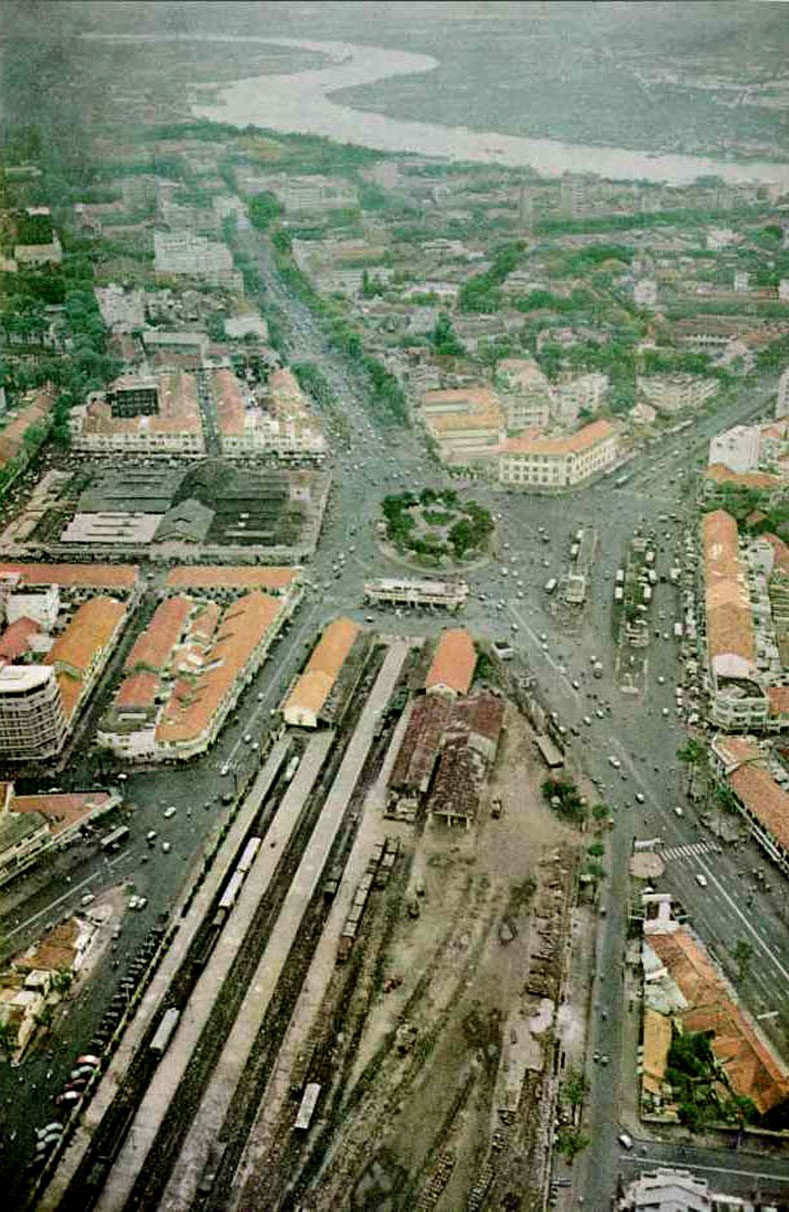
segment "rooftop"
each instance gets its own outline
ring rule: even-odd
[[[283,711],[304,709],[319,714],[323,708],[336,682],[341,669],[361,631],[357,624],[346,618],[337,618],[329,624],[314,649],[304,670],[297,680],[284,706]]]
[[[137,582],[139,571],[138,566],[88,563],[84,564],[30,564],[1,562],[0,567],[0,576],[19,573],[21,578],[19,587],[55,584],[64,587],[81,587],[101,589],[132,589]]]
[[[168,574],[166,584],[169,589],[185,588],[198,589],[231,588],[255,588],[272,592],[281,592],[287,590],[301,576],[301,569],[287,567],[265,566],[202,565],[204,566],[175,566]]]
[[[789,1097],[789,1073],[762,1038],[746,1013],[735,1000],[727,984],[715,966],[706,950],[687,927],[681,926],[675,932],[650,935],[650,943],[680,989],[689,1007],[681,1015],[683,1029],[691,1031],[713,1031],[712,1049],[716,1058],[723,1066],[734,1091],[751,1099],[762,1115]]]
[[[472,681],[477,658],[473,640],[469,632],[464,629],[458,628],[443,631],[436,646],[431,664],[426,677],[425,684],[426,689],[445,687],[459,694],[467,694]]]
[[[191,742],[200,738],[249,663],[258,647],[266,638],[278,619],[282,608],[282,601],[255,590],[227,606],[221,618],[209,651],[193,673],[180,677],[173,683],[169,698],[156,726],[156,741],[163,745]]]
[[[579,454],[616,435],[616,428],[609,420],[601,419],[591,423],[574,433],[566,436],[546,437],[538,430],[532,429],[519,436],[506,439],[499,449],[504,454],[535,454],[556,455]]]

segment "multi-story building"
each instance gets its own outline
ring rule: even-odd
[[[756,649],[751,604],[745,567],[740,558],[738,530],[736,520],[722,509],[705,514],[702,523],[702,562],[704,583],[707,657],[710,689],[710,719],[719,727],[728,731],[747,731],[751,728],[764,726],[767,720],[769,703],[756,668]]]
[[[415,579],[382,578],[364,583],[365,600],[376,605],[389,605],[413,607],[431,606],[455,611],[464,606],[468,598],[469,588],[465,581],[450,582],[427,579]]]
[[[720,464],[735,472],[742,473],[758,469],[759,464],[761,443],[760,427],[738,425],[710,439],[708,465]]]
[[[736,736],[716,736],[710,748],[714,773],[725,782],[734,794],[733,803],[746,823],[751,834],[769,857],[789,877],[789,792],[776,780],[767,747],[760,747],[750,737]],[[779,771],[779,777],[785,777],[785,772]]]
[[[155,273],[160,277],[185,276],[199,278],[214,286],[224,286],[243,291],[243,280],[238,272],[233,269],[233,260],[229,249],[223,244],[211,241],[190,231],[178,231],[166,232],[158,231],[154,233]]]
[[[157,415],[159,411],[159,384],[155,377],[148,377],[127,375],[116,380],[106,388],[106,397],[113,418]]]
[[[578,485],[605,471],[616,462],[618,455],[618,431],[610,421],[600,420],[590,424],[573,434],[559,437],[547,437],[536,431],[508,439],[498,448],[498,470],[500,483],[513,488],[536,489],[544,491],[558,491]]]
[[[7,665],[0,669],[0,755],[4,760],[21,762],[45,760],[56,755],[64,744],[68,729],[68,725],[55,670],[48,665]]]
[[[441,458],[449,465],[487,467],[495,463],[504,428],[504,414],[497,394],[490,388],[478,386],[424,392],[421,403],[421,415],[426,429],[437,444]]]
[[[672,414],[689,409],[697,409],[707,400],[715,396],[719,389],[719,381],[713,378],[683,373],[639,376],[637,380],[637,389],[640,396],[660,412]]]
[[[505,414],[507,430],[515,432],[536,427],[543,428],[548,424],[554,400],[551,385],[537,363],[530,359],[508,358],[497,363],[495,382],[498,389],[500,402]]]
[[[108,595],[98,595],[79,605],[64,631],[58,636],[46,655],[44,663],[54,669],[62,703],[62,708],[69,727],[73,725],[81,708],[94,688],[110,657],[126,619],[126,605]]]
[[[255,453],[270,453],[281,459],[320,461],[326,456],[326,442],[316,418],[311,411],[307,399],[290,369],[275,370],[270,376],[265,389],[255,394],[244,388],[231,369],[222,368],[211,372],[211,385],[223,453],[231,457],[245,457]]]
[[[136,640],[125,663],[123,680],[111,705],[99,724],[98,741],[122,757],[140,760],[186,760],[208,749],[247,684],[260,666],[281,623],[293,607],[295,596],[289,592],[276,597],[254,588],[231,602],[224,610],[214,601],[180,595],[163,600],[146,629]]]
[[[115,413],[108,393],[94,393],[85,404],[72,409],[70,416],[71,442],[75,449],[99,453],[117,453],[130,452],[151,455],[166,455],[179,454],[191,456],[205,453],[203,430],[194,376],[186,372],[175,371],[159,374],[156,379],[158,410],[154,415]],[[149,399],[150,387],[146,385],[137,393],[134,388],[132,399],[138,394]]]
[[[582,410],[588,413],[596,413],[600,407],[609,388],[609,377],[602,373],[593,372],[581,376],[571,377],[558,383],[552,391],[551,418],[554,423],[561,426],[567,426],[575,424]]]
[[[142,328],[145,322],[145,309],[144,292],[140,290],[125,290],[122,286],[113,283],[104,288],[93,288],[102,318],[109,332],[117,334],[128,334]]]
[[[288,214],[323,213],[328,210],[358,207],[358,194],[352,183],[343,178],[329,178],[317,175],[289,176],[278,174],[263,175],[249,168],[238,167],[235,174],[237,183],[242,192],[252,195],[263,192],[271,192],[276,196]]]

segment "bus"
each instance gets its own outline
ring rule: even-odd
[[[100,845],[102,850],[106,851],[115,849],[129,837],[130,830],[128,826],[123,825],[118,827],[102,838]]]
[[[306,1084],[294,1126],[295,1130],[305,1131],[309,1129],[320,1094],[322,1086],[318,1083],[313,1082]]]
[[[161,1057],[167,1049],[180,1017],[180,1012],[177,1008],[171,1007],[165,1011],[159,1026],[150,1045],[150,1052],[157,1056]]]

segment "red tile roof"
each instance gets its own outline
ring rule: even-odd
[[[156,728],[156,740],[160,745],[197,742],[209,727],[213,718],[236,685],[258,647],[266,638],[276,623],[283,607],[282,601],[255,590],[230,605],[223,614],[214,642],[206,659],[206,670],[190,678],[180,677],[174,685]]]
[[[241,566],[210,565],[206,566],[179,566],[172,568],[167,577],[167,588],[192,588],[196,589],[229,588],[256,588],[273,592],[285,590],[299,577],[301,570],[297,568],[266,566]]]
[[[194,604],[188,597],[176,596],[160,603],[146,628],[137,638],[126,660],[125,669],[131,671],[140,668],[160,671],[166,666],[173,648],[181,639]]]
[[[225,367],[212,372],[211,380],[213,397],[215,402],[219,432],[225,436],[242,435],[245,428],[245,405],[239,382],[233,372]]]
[[[157,674],[152,672],[138,672],[126,677],[121,684],[115,696],[115,706],[119,708],[128,708],[146,709],[153,706],[159,685],[159,679]]]
[[[749,812],[765,827],[785,850],[789,850],[789,793],[782,789],[765,766],[755,763],[745,763],[728,775],[730,785]]]
[[[360,630],[359,626],[350,619],[338,617],[328,625],[310,657],[304,670],[296,682],[283,708],[283,712],[304,710],[319,714],[335,684],[340,671],[351,650]]]
[[[723,464],[717,463],[709,466],[705,473],[706,478],[716,483],[728,483],[744,487],[757,488],[765,488],[778,487],[782,482],[780,477],[766,473],[758,472],[749,472],[741,473],[735,472]]]
[[[721,509],[705,515],[702,524],[702,545],[703,551],[708,650],[712,659],[719,656],[735,655],[750,663],[755,659],[755,645],[749,596],[744,572],[739,555],[737,523],[734,518]]]
[[[425,682],[426,689],[445,687],[459,694],[467,694],[472,681],[477,658],[472,637],[465,629],[448,629],[441,634]]]
[[[17,661],[28,651],[31,637],[39,633],[39,625],[34,621],[26,617],[20,617],[6,628],[0,637],[0,661],[7,662]]]
[[[65,587],[87,587],[101,589],[132,589],[137,582],[139,571],[138,566],[88,563],[84,564],[49,564],[0,562],[0,574],[21,573],[21,585],[36,586],[54,584]]]
[[[55,836],[81,821],[87,821],[93,816],[110,808],[118,800],[107,792],[93,792],[69,794],[53,794],[22,796],[14,796],[10,805],[11,812],[26,813],[39,812],[47,819],[51,835]]]
[[[689,1007],[681,1013],[682,1029],[689,1031],[714,1031],[711,1047],[715,1056],[722,1065],[735,1092],[752,1100],[760,1113],[765,1113],[789,1097],[789,1074],[786,1067],[761,1037],[754,1023],[734,999],[727,984],[712,962],[707,951],[686,927],[680,927],[675,933],[650,934],[649,942],[679,988]]]
[[[55,641],[45,658],[45,663],[56,666],[65,665],[83,674],[87,672],[95,655],[106,647],[125,616],[126,609],[124,604],[106,596],[98,596],[84,603],[78,608],[66,629]]]
[[[590,423],[574,433],[566,436],[549,437],[543,436],[539,430],[530,430],[522,435],[506,439],[499,448],[502,454],[537,454],[554,455],[579,454],[616,435],[617,429],[609,420],[601,419]]]

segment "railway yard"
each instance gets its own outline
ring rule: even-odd
[[[393,819],[386,788],[417,697],[411,697],[424,641],[378,636],[368,648],[356,691],[338,725],[308,734],[302,729],[280,730],[197,890],[189,894],[156,956],[159,967],[137,986],[133,1016],[58,1165],[41,1176],[39,1209],[332,1208],[433,1207],[444,1192],[447,1206],[480,1206],[494,1188],[500,1193],[537,1194],[544,1183],[554,1083],[562,1061],[554,1042],[554,1013],[560,999],[569,911],[575,893],[577,836],[558,822],[540,801],[538,756],[524,718],[510,705],[475,825],[460,829],[421,815],[413,824]]]

